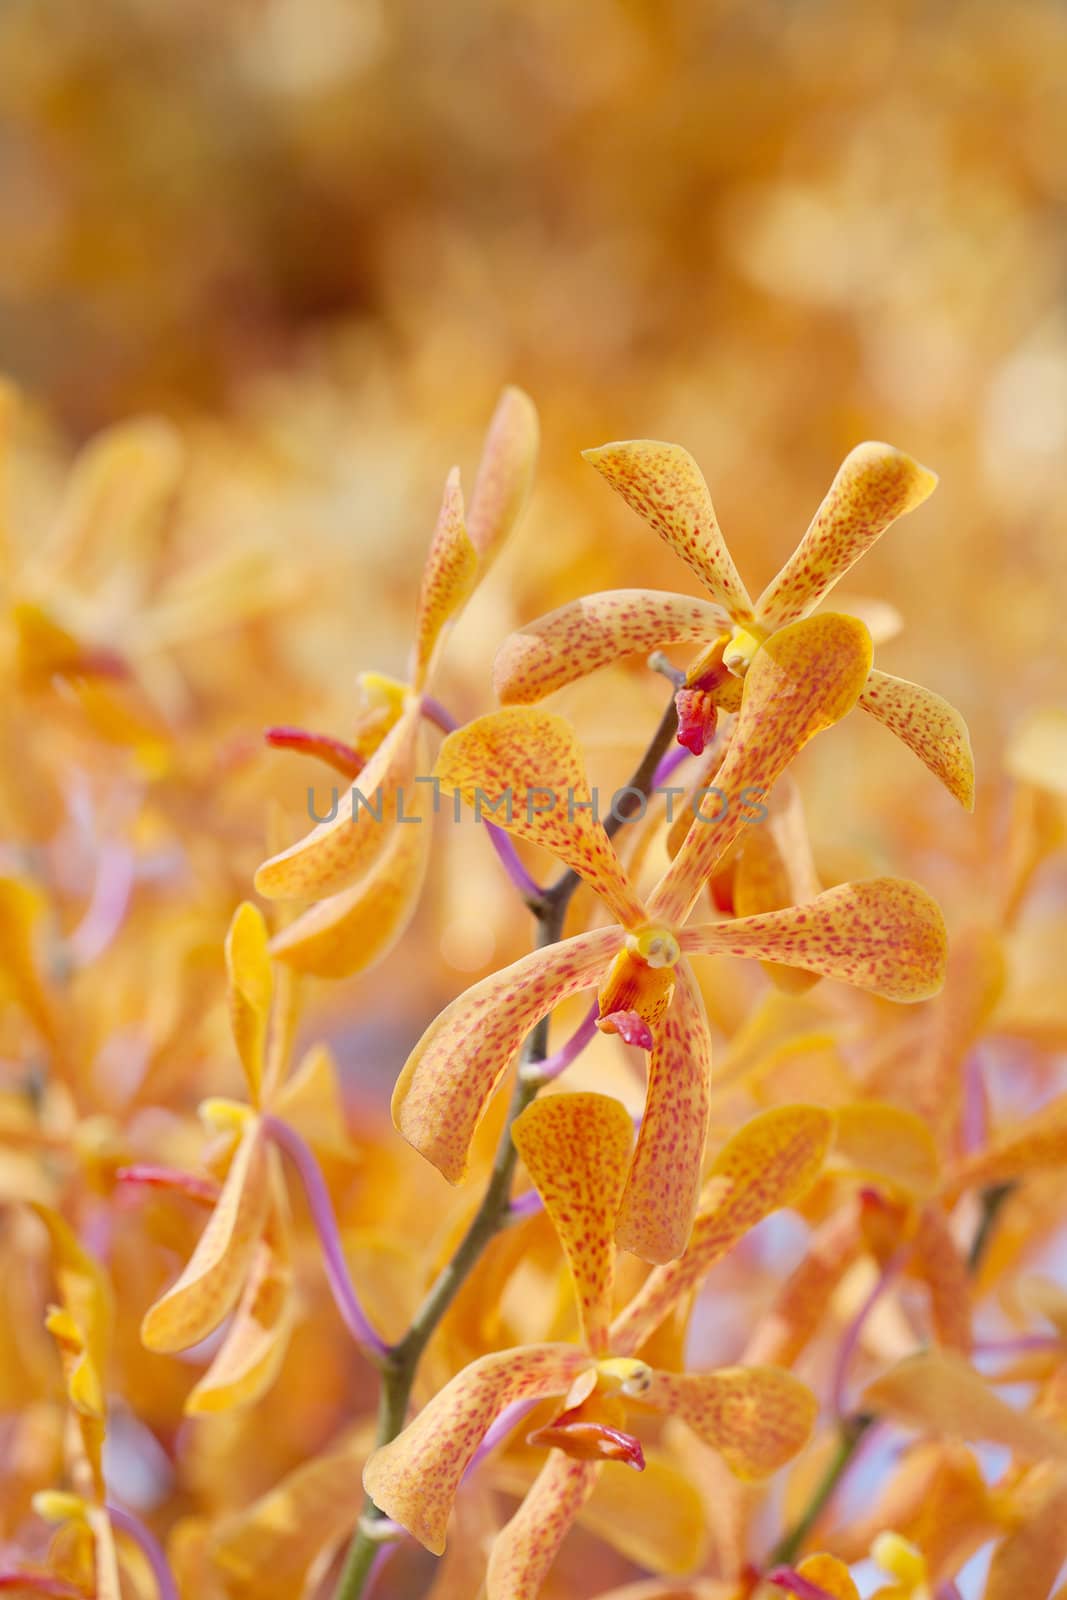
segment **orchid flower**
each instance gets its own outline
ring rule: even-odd
[[[858,445],[845,459],[800,544],[755,603],[749,597],[721,533],[705,480],[692,456],[680,446],[646,439],[608,444],[583,454],[692,569],[708,592],[708,600],[649,590],[620,590],[593,595],[561,607],[510,637],[501,647],[493,676],[503,703],[530,703],[625,654],[648,652],[670,643],[704,644],[678,695],[680,741],[698,754],[715,725],[716,712],[737,710],[742,679],[760,651],[782,628],[810,616],[840,580],[898,518],[920,505],[936,487],[937,477],[897,449],[874,441]],[[871,668],[856,702],[905,742],[967,809],[973,809],[974,771],[968,731],[958,712],[929,689]]]
[[[573,1280],[582,1343],[534,1345],[489,1354],[471,1363],[437,1394],[396,1439],[373,1452],[364,1471],[364,1484],[378,1507],[438,1555],[444,1550],[449,1514],[462,1478],[496,1417],[517,1401],[562,1397],[559,1413],[530,1438],[549,1447],[549,1458],[524,1503],[494,1544],[487,1579],[488,1600],[533,1600],[567,1530],[591,1493],[605,1462],[643,1467],[641,1444],[628,1430],[630,1413],[647,1409],[679,1418],[721,1454],[736,1476],[757,1480],[777,1470],[802,1447],[813,1425],[817,1405],[809,1390],[790,1374],[772,1367],[734,1367],[700,1375],[657,1371],[634,1353],[729,1248],[770,1211],[797,1200],[814,1181],[828,1147],[833,1118],[814,1107],[785,1107],[756,1118],[724,1148],[709,1177],[689,1253],[680,1261],[654,1271],[629,1306],[612,1322],[616,1251],[615,1219],[626,1179],[633,1124],[621,1104],[603,1095],[550,1095],[531,1104],[513,1126],[515,1142],[559,1238]]]
[[[313,1048],[290,1079],[281,1081],[294,1018],[284,990],[272,1016],[273,979],[265,922],[257,908],[245,902],[233,916],[226,943],[231,1028],[248,1089],[248,1104],[215,1098],[201,1105],[202,1120],[225,1141],[225,1177],[206,1226],[182,1275],[147,1312],[142,1325],[142,1341],[151,1351],[174,1352],[188,1349],[215,1331],[232,1310],[233,1320],[210,1366],[186,1400],[186,1411],[192,1414],[217,1411],[251,1403],[271,1385],[285,1355],[294,1317],[288,1207],[279,1151],[270,1130],[272,1119],[304,1129],[314,1142],[335,1141],[345,1123],[332,1063],[326,1051]]]
[[[437,772],[470,800],[480,793],[511,795],[511,816],[499,824],[553,851],[593,887],[619,922],[539,950],[473,986],[440,1014],[409,1056],[393,1095],[393,1116],[399,1131],[453,1183],[464,1178],[472,1138],[490,1099],[530,1028],[564,999],[591,988],[598,990],[599,1026],[650,1052],[646,1107],[617,1218],[619,1243],[650,1261],[669,1261],[685,1248],[694,1214],[709,1115],[711,1044],[700,992],[686,958],[692,954],[729,954],[783,962],[899,1000],[918,1001],[937,991],[943,977],[946,938],[939,910],[919,886],[892,878],[837,886],[800,907],[712,924],[681,926],[709,868],[746,824],[738,796],[749,783],[768,788],[782,763],[841,707],[841,676],[863,671],[862,627],[827,616],[784,629],[752,665],[733,742],[717,780],[729,806],[719,821],[695,824],[682,850],[645,904],[639,899],[596,817],[574,735],[564,719],[536,710],[511,709],[480,718],[444,741]],[[831,672],[815,670],[828,634],[842,642]],[[552,809],[536,810],[531,802],[538,792],[557,797]]]
[[[430,785],[417,776],[423,763],[422,719],[434,707],[428,697],[445,630],[455,619],[514,526],[528,498],[537,451],[537,418],[531,400],[519,389],[505,389],[491,424],[467,514],[456,468],[450,472],[418,595],[410,682],[404,683],[376,674],[363,674],[362,683],[368,707],[352,744],[296,730],[274,730],[272,742],[315,754],[359,784],[359,800],[351,789],[338,801],[333,815],[292,846],[265,862],[256,874],[256,889],[266,897],[317,901],[273,939],[272,954],[298,971],[329,977],[350,976],[383,957],[401,935],[414,910],[426,871],[430,836]],[[361,803],[369,814],[360,820]]]

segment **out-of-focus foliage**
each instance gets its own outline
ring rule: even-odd
[[[509,1397],[529,1409],[500,1428],[426,1533],[417,1426],[367,1468],[389,1511],[446,1553],[438,1568],[401,1537],[367,1594],[476,1600],[494,1543],[492,1589],[542,1578],[545,1600],[748,1600],[802,1582],[914,1600],[953,1579],[966,1600],[1043,1600],[1067,1558],[1067,13],[1054,0],[8,0],[0,7],[0,1571],[27,1592],[147,1599],[157,1591],[134,1515],[164,1547],[182,1600],[331,1595],[358,1513],[380,1382],[359,1315],[388,1342],[402,1337],[475,1213],[505,1112],[492,1096],[526,1022],[531,972],[495,990],[505,1044],[480,1022],[461,1038],[492,1078],[467,1126],[448,1128],[455,1189],[391,1127],[387,1100],[408,1056],[398,1120],[433,1157],[464,999],[530,950],[530,917],[471,813],[438,819],[375,967],[341,983],[294,979],[283,953],[303,938],[287,902],[245,911],[257,866],[281,855],[327,810],[336,772],[268,746],[268,727],[327,733],[338,749],[387,738],[390,685],[408,683],[420,577],[452,463],[459,463],[473,545],[483,432],[508,383],[536,398],[542,449],[530,501],[465,603],[431,687],[458,723],[518,716],[536,769],[521,776],[550,783],[551,728],[541,712],[498,712],[491,669],[498,646],[553,608],[611,588],[708,595],[579,452],[631,436],[679,440],[699,463],[750,594],[759,595],[794,548],[841,460],[869,437],[931,465],[938,493],[891,530],[832,596],[832,610],[864,618],[884,671],[936,687],[966,717],[978,774],[972,817],[874,719],[850,716],[812,742],[777,788],[769,823],[719,857],[670,993],[626,966],[653,885],[699,847],[655,805],[617,836],[621,873],[582,832],[520,837],[521,862],[540,879],[575,858],[611,910],[579,889],[564,930],[598,957],[559,995],[553,1049],[582,1024],[584,987],[613,996],[614,1033],[591,1034],[565,1078],[535,1105],[646,1106],[640,1025],[667,1030],[628,1178],[626,1251],[590,1267],[525,1124],[517,1221],[488,1241],[417,1367],[413,1406],[430,1424],[506,1353]],[[669,690],[639,654],[615,661],[550,702],[573,726],[589,782],[610,795],[639,760]],[[841,931],[856,914],[848,883],[916,879],[938,899],[949,931],[945,983],[929,934],[907,984],[884,984],[879,949]],[[795,1548],[777,1550],[817,1497],[857,1413],[876,1413],[835,1493]],[[507,721],[453,734],[442,768],[475,784]],[[272,1118],[295,1130],[322,1192],[306,1195]],[[580,1191],[595,1141],[559,1134]],[[769,1484],[742,1482],[730,1465],[770,1470],[798,1449],[818,1400],[813,1434]],[[554,1350],[551,1381],[527,1388],[530,1351]],[[336,1219],[339,1257],[324,1271],[322,1197]],[[688,669],[708,641],[699,627],[669,650]],[[899,925],[880,901],[862,903],[899,951]],[[766,936],[733,931],[748,917],[778,918]],[[841,679],[866,672],[839,637]],[[580,1315],[566,1271],[594,1284]],[[714,770],[697,760],[677,781],[688,789]]]

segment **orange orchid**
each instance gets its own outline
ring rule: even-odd
[[[256,890],[269,899],[313,899],[318,901],[275,937],[271,953],[298,971],[329,977],[351,976],[384,956],[404,930],[420,892],[428,860],[431,797],[426,779],[417,776],[423,756],[422,718],[439,712],[428,696],[445,629],[456,618],[518,520],[531,488],[539,432],[533,404],[523,392],[511,387],[504,392],[491,423],[469,508],[465,514],[458,467],[450,473],[419,590],[410,683],[365,673],[361,681],[368,704],[353,745],[295,730],[274,730],[272,742],[317,754],[360,786],[335,802],[334,814],[297,843],[262,864],[256,876]]]
[[[700,1375],[657,1371],[634,1353],[727,1249],[770,1211],[796,1200],[814,1180],[828,1146],[833,1119],[816,1108],[790,1107],[759,1117],[726,1146],[711,1171],[690,1251],[683,1260],[654,1271],[634,1301],[612,1322],[615,1269],[615,1218],[625,1181],[633,1125],[620,1103],[597,1094],[565,1094],[536,1100],[513,1125],[514,1140],[558,1236],[574,1285],[583,1343],[532,1346],[492,1353],[472,1363],[439,1392],[399,1437],[373,1452],[363,1476],[374,1502],[435,1553],[442,1553],[454,1496],[494,1419],[515,1402],[562,1395],[563,1410],[532,1438],[550,1447],[549,1459],[519,1511],[495,1542],[487,1576],[488,1600],[533,1600],[569,1527],[590,1494],[606,1461],[642,1466],[641,1444],[624,1429],[630,1409],[647,1409],[681,1418],[743,1478],[758,1479],[775,1471],[801,1448],[814,1422],[815,1400],[800,1381],[772,1367],[730,1368]]]
[[[658,591],[622,590],[583,597],[528,625],[503,643],[493,672],[498,693],[504,703],[530,703],[623,655],[650,651],[669,643],[704,643],[706,648],[691,666],[679,696],[680,739],[698,754],[715,723],[716,710],[736,711],[742,679],[761,648],[783,628],[811,615],[846,573],[899,517],[919,506],[936,487],[937,477],[897,449],[871,441],[849,452],[797,549],[753,604],[723,540],[706,483],[691,455],[679,445],[636,439],[585,451],[583,455],[693,570],[711,596],[708,601]],[[974,772],[968,732],[959,713],[931,690],[871,668],[855,702],[904,741],[968,810],[974,806]]]
[[[345,1124],[332,1063],[327,1052],[313,1048],[290,1079],[282,1081],[295,1021],[292,995],[286,982],[272,1014],[273,980],[265,922],[257,908],[246,902],[235,912],[226,942],[231,1028],[248,1089],[249,1104],[213,1098],[203,1103],[200,1114],[208,1127],[223,1138],[225,1175],[204,1231],[182,1275],[145,1314],[141,1339],[149,1350],[171,1353],[187,1349],[209,1336],[232,1311],[232,1323],[210,1366],[186,1400],[187,1413],[213,1412],[251,1403],[272,1384],[286,1352],[294,1315],[288,1208],[280,1155],[271,1133],[271,1117],[305,1130],[314,1142],[337,1142]]]
[[[783,631],[752,665],[733,743],[718,776],[718,787],[731,803],[720,821],[694,825],[680,854],[645,904],[639,899],[596,816],[573,732],[562,718],[538,711],[512,709],[481,718],[444,741],[437,775],[475,804],[480,795],[510,795],[510,818],[498,816],[498,824],[552,850],[595,889],[619,922],[547,946],[477,984],[445,1009],[419,1041],[401,1073],[393,1098],[394,1121],[403,1135],[453,1183],[464,1178],[472,1137],[489,1101],[528,1030],[565,998],[596,987],[600,1026],[650,1051],[647,1102],[617,1221],[620,1244],[651,1261],[667,1261],[684,1250],[694,1214],[709,1113],[711,1046],[701,995],[686,958],[692,954],[728,954],[776,960],[898,1000],[916,1001],[937,991],[944,971],[945,935],[939,909],[917,885],[890,879],[840,885],[800,907],[717,923],[682,926],[708,868],[746,824],[739,796],[751,785],[767,790],[776,775],[778,740],[788,728],[794,750],[840,709],[840,676],[862,671],[864,655],[856,624],[825,617]],[[830,636],[840,643],[834,675],[803,671]],[[532,802],[537,792],[555,797],[553,808],[537,810]]]

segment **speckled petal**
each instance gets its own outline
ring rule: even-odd
[[[220,1197],[187,1265],[177,1282],[148,1310],[142,1325],[142,1340],[148,1349],[164,1353],[186,1349],[211,1333],[236,1303],[255,1255],[266,1218],[270,1199],[268,1152],[258,1121],[249,1122],[232,1160]]]
[[[819,1107],[799,1105],[776,1108],[754,1117],[718,1152],[702,1194],[688,1249],[680,1259],[656,1268],[613,1325],[610,1344],[615,1355],[632,1354],[669,1314],[676,1304],[703,1280],[710,1267],[766,1215],[799,1199],[810,1187],[821,1170],[833,1136],[834,1117]]]
[[[391,830],[383,852],[359,883],[311,907],[273,938],[270,954],[299,973],[328,978],[347,977],[366,970],[384,957],[404,932],[416,907],[426,874],[432,830],[430,815],[432,796],[430,785],[416,784],[404,796],[404,819]]]
[[[443,1011],[425,1032],[402,1070],[392,1100],[393,1117],[399,1132],[454,1184],[465,1175],[471,1140],[489,1099],[530,1028],[562,1000],[599,984],[622,940],[622,930],[612,927],[583,934],[533,953],[473,986]]]
[[[530,397],[518,387],[510,386],[504,389],[491,420],[469,503],[467,522],[469,536],[478,554],[481,572],[485,571],[509,536],[525,506],[533,483],[539,444],[539,428],[537,412]]]
[[[391,828],[398,823],[398,789],[409,806],[415,789],[416,757],[419,729],[419,703],[414,698],[367,763],[354,786],[339,786],[337,815],[320,824],[298,842],[261,865],[255,876],[256,891],[268,899],[319,898],[340,892],[365,873],[387,845]],[[363,801],[353,801],[354,789]]]
[[[429,672],[435,648],[444,628],[468,599],[477,579],[478,558],[464,521],[464,509],[458,469],[453,468],[448,477],[438,518],[423,574],[417,604],[412,681],[416,691],[422,688]]]
[[[595,1093],[552,1095],[533,1102],[516,1121],[511,1134],[560,1239],[573,1276],[583,1331],[590,1350],[603,1351],[611,1318],[615,1260],[615,1220],[626,1179],[633,1139],[632,1119],[619,1101]]]
[[[245,1075],[252,1104],[258,1105],[262,1087],[264,1053],[273,987],[267,928],[261,912],[251,902],[244,902],[235,912],[228,931],[225,946],[231,1028]]]
[[[860,1600],[860,1593],[845,1563],[832,1554],[817,1552],[803,1558],[796,1566],[797,1574],[823,1591],[832,1600]]]
[[[643,912],[604,828],[594,813],[582,758],[571,725],[561,716],[530,708],[510,708],[480,717],[448,736],[441,748],[435,770],[444,792],[456,791],[488,821],[544,848],[579,873],[625,926],[644,921]],[[604,796],[604,811],[610,806],[611,796]],[[498,810],[489,809],[498,801],[503,802]]]
[[[634,440],[608,444],[582,453],[637,514],[641,515],[694,571],[723,612],[737,622],[752,620],[752,603],[741,580],[717,522],[708,487],[693,457],[682,446],[651,440]]]
[[[707,1374],[653,1373],[650,1386],[642,1395],[642,1402],[683,1420],[702,1440],[720,1452],[733,1473],[744,1479],[759,1479],[770,1475],[795,1456],[809,1439],[819,1408],[813,1393],[793,1375],[777,1368],[736,1366]]]
[[[554,1449],[517,1511],[494,1542],[489,1561],[486,1584],[486,1600],[537,1600],[548,1572],[568,1531],[593,1491],[602,1469],[598,1463],[576,1460]]]
[[[755,614],[765,628],[776,629],[808,615],[894,521],[923,502],[938,484],[936,476],[894,447],[869,441],[854,448],[844,460],[800,544],[758,600]]]
[[[1049,1464],[1032,1470],[1012,1501],[1010,1530],[994,1551],[982,1600],[1029,1600],[1030,1596],[1052,1595],[1055,1581],[1067,1556],[1067,1473],[1062,1466]]]
[[[897,1001],[912,1002],[927,999],[942,987],[947,959],[947,937],[941,912],[927,892],[907,880],[885,878],[840,885],[823,893],[808,904],[762,915],[684,929],[678,938],[683,951],[748,956],[777,961],[841,981]]]
[[[365,1488],[379,1509],[402,1524],[420,1542],[435,1554],[443,1553],[451,1506],[460,1481],[492,1421],[505,1407],[519,1400],[565,1393],[576,1376],[590,1361],[587,1353],[575,1346],[557,1344],[525,1347],[488,1354],[470,1364],[441,1389],[396,1439],[373,1452],[362,1475]]]
[[[594,594],[563,606],[510,635],[499,648],[493,668],[494,689],[503,704],[530,704],[592,672],[628,656],[648,653],[666,644],[705,641],[719,632],[719,609],[705,601],[671,593],[633,589]]]
[[[870,670],[871,642],[865,626],[854,619],[830,613],[802,621],[780,631],[758,649],[746,676],[740,713],[727,754],[715,776],[713,792],[707,796],[674,861],[649,900],[649,916],[672,923],[685,919],[717,861],[752,821],[752,803],[765,797],[794,758],[810,739],[842,718],[854,707]]]
[[[966,810],[974,811],[975,772],[969,732],[961,714],[939,695],[920,685],[872,669],[858,704],[910,748]]]
[[[865,1247],[860,1229],[858,1206],[849,1206],[834,1213],[813,1232],[806,1254],[782,1285],[767,1312],[754,1329],[743,1351],[744,1361],[791,1367],[826,1321],[831,1300],[843,1278]]]
[[[971,1350],[972,1280],[965,1257],[954,1237],[947,1215],[934,1203],[923,1207],[920,1213],[913,1243],[910,1270],[927,1285],[930,1298],[930,1311],[933,1333],[939,1345],[966,1354]]]
[[[652,1263],[665,1263],[681,1255],[688,1242],[697,1206],[710,1107],[711,1045],[703,1001],[687,963],[675,967],[676,985],[673,1001],[661,1024],[650,1056],[645,1111],[618,1218],[618,1241],[621,1247]]]
[[[1039,1111],[1024,1119],[989,1146],[960,1161],[951,1173],[946,1186],[946,1193],[955,1199],[966,1188],[1005,1183],[1042,1171],[1061,1169],[1067,1164],[1067,1095],[1061,1094],[1045,1104]]]

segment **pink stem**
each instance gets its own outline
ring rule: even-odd
[[[135,1515],[110,1503],[107,1507],[107,1513],[113,1528],[129,1537],[137,1544],[148,1563],[155,1581],[159,1600],[179,1600],[179,1593],[161,1544],[147,1526]]]
[[[1064,1339],[1058,1335],[1033,1334],[998,1340],[976,1341],[973,1346],[973,1354],[977,1355],[1009,1358],[1013,1356],[1035,1353],[1049,1353],[1062,1350],[1064,1346]]]
[[[490,841],[502,865],[515,886],[525,899],[539,902],[543,895],[543,888],[530,874],[519,857],[513,842],[506,832],[483,818]],[[447,734],[453,732],[460,726],[456,720],[438,700],[423,694],[421,702],[422,715]]]
[[[651,787],[653,793],[667,781],[684,761],[690,758],[691,752],[685,748],[678,745],[666,752],[654,772]]]
[[[831,1389],[831,1402],[835,1415],[840,1419],[846,1415],[845,1392],[850,1366],[866,1323],[882,1295],[895,1279],[906,1258],[907,1249],[901,1248],[891,1256],[883,1268],[871,1290],[859,1308],[843,1336],[835,1364]]]
[[[560,1049],[537,1065],[536,1072],[538,1080],[551,1081],[563,1073],[584,1050],[596,1035],[597,1029],[596,1024],[599,1013],[598,1005],[596,1000],[575,1032]]]
[[[373,1357],[382,1357],[388,1347],[371,1325],[361,1305],[350,1276],[329,1192],[313,1152],[296,1130],[282,1120],[266,1113],[262,1120],[266,1133],[294,1164],[300,1177],[322,1249],[326,1277],[341,1318],[358,1345]]]
[[[68,939],[68,950],[74,965],[80,968],[89,964],[111,944],[125,917],[135,877],[135,862],[133,853],[125,843],[110,841],[103,844],[100,850],[92,895],[87,911]]]

